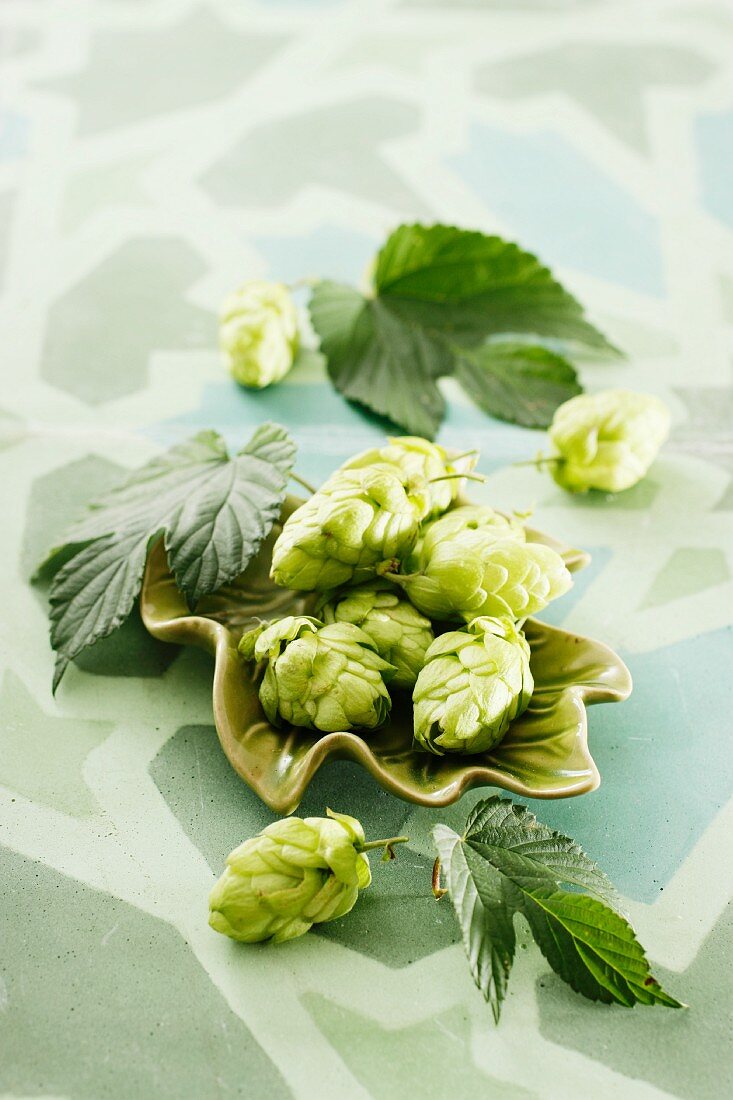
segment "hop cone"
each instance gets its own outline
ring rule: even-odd
[[[246,659],[267,662],[259,693],[261,703],[268,719],[273,725],[281,725],[281,720],[293,725],[328,732],[346,731],[354,728],[373,729],[383,725],[390,713],[391,701],[384,682],[394,677],[394,667],[380,657],[371,638],[352,623],[333,623],[325,626],[316,619],[303,616],[291,616],[256,629],[242,637],[239,648]]]
[[[408,601],[400,596],[387,580],[376,580],[331,596],[322,606],[319,613],[325,622],[347,622],[356,625],[371,638],[379,655],[397,669],[390,686],[401,688],[412,688],[424,661],[425,653],[434,638],[430,622]]]
[[[590,489],[618,492],[631,487],[643,478],[669,432],[669,412],[663,402],[654,396],[625,390],[607,390],[593,395],[579,395],[562,404],[555,413],[549,433],[556,455],[563,460],[550,466],[555,481],[564,488],[574,492],[584,492]]]
[[[470,453],[452,461],[442,447],[420,437],[390,438],[386,446],[365,451],[346,462],[341,469],[359,469],[367,467],[397,468],[405,479],[405,484],[408,494],[414,501],[423,500],[421,519],[437,515],[447,510],[457,497],[463,484],[463,478],[453,475],[470,473],[476,463],[476,456]]]
[[[509,621],[482,617],[473,620],[466,629],[449,632],[438,637],[427,652],[425,664],[417,679],[413,695],[415,740],[420,746],[438,755],[449,753],[478,753],[490,750],[503,738],[510,724],[529,704],[534,686],[529,664],[530,649],[522,633]]]
[[[417,566],[416,572],[403,576],[392,575],[390,579],[403,587],[412,603],[431,619],[453,620],[462,618],[468,621],[479,615],[502,616],[520,620],[541,610],[552,600],[563,594],[573,582],[560,556],[553,549],[540,544],[519,542],[516,538],[497,539],[491,527],[460,531],[454,538],[423,546],[416,560],[409,563]]]
[[[513,518],[506,517],[487,505],[465,505],[454,508],[446,514],[423,525],[418,542],[412,553],[410,561],[418,562],[420,558],[433,552],[439,543],[449,540],[468,531],[481,530],[487,539],[492,537],[496,539],[510,538],[523,543],[526,538],[524,528],[520,522]]]
[[[228,856],[226,869],[211,892],[209,924],[217,931],[243,942],[282,942],[304,934],[313,924],[333,920],[349,912],[357,899],[359,889],[367,887],[371,881],[368,857],[360,849],[364,842],[364,831],[357,819],[329,811],[330,818],[285,818],[266,827],[258,836],[246,841]]]
[[[221,308],[219,338],[222,354],[236,382],[253,388],[261,388],[281,380],[292,366],[298,347],[297,315],[290,293],[283,284],[253,279],[226,298]]]
[[[325,591],[349,583],[357,583],[373,576],[381,562],[406,555],[416,540],[425,505],[424,497],[411,498],[405,486],[405,479],[397,467],[380,467],[340,470],[327,481],[322,488],[288,518],[274,546],[271,575],[276,584],[293,589]]]

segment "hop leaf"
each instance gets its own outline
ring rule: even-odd
[[[630,1006],[638,1004],[685,1007],[665,991],[651,974],[648,961],[627,920],[613,908],[618,898],[606,877],[574,841],[539,823],[527,809],[495,796],[479,803],[468,819],[463,837],[441,823],[432,832],[446,884],[462,931],[464,945],[474,980],[491,1005],[495,1020],[499,1019],[515,952],[514,915],[519,912],[527,919],[535,939],[552,968],[576,991],[593,1000]]]

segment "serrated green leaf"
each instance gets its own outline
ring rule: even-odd
[[[488,414],[526,427],[539,428],[548,426],[558,406],[582,391],[575,369],[568,360],[544,347],[515,341],[489,343],[457,357],[456,377],[471,398]]]
[[[520,857],[529,874],[532,870],[541,877],[541,881],[564,882],[581,888],[600,900],[618,908],[621,902],[615,887],[605,874],[574,840],[555,831],[540,822],[526,807],[496,796],[478,803],[467,819],[464,837],[467,842],[481,841],[485,844]]]
[[[346,397],[389,419],[412,434],[433,438],[444,415],[445,401],[436,384],[437,378],[452,371],[452,357],[447,347],[429,335],[423,328],[406,323],[397,315],[388,301],[377,298],[367,299],[349,287],[330,282],[321,282],[314,290],[310,304],[311,319],[321,341],[321,348],[327,359],[329,374],[337,388]]]
[[[50,591],[51,642],[57,654],[54,691],[68,664],[79,652],[116,628],[129,614],[139,591],[149,545],[162,534],[176,581],[192,606],[202,596],[231,581],[246,568],[279,515],[295,453],[294,443],[284,428],[267,422],[258,428],[241,452],[230,458],[223,440],[216,432],[202,432],[134,471],[123,483],[91,506],[89,514],[69,531],[66,545],[53,550],[38,573],[61,562],[69,547],[75,550],[55,574]]]
[[[525,334],[554,337],[606,352],[617,352],[604,335],[587,320],[582,306],[553,276],[535,255],[502,238],[446,225],[400,225],[390,236],[378,255],[374,278],[376,293],[407,306],[413,321],[450,334],[457,344],[476,344],[493,334]]]
[[[444,225],[403,225],[392,233],[376,258],[373,295],[366,296],[344,285],[324,281],[315,287],[310,304],[311,317],[334,384],[345,396],[386,417],[411,433],[434,438],[446,408],[436,380],[460,368],[463,383],[482,408],[505,419],[532,426],[545,426],[558,403],[580,390],[571,364],[545,347],[522,345],[516,337],[547,338],[604,351],[616,351],[586,318],[580,304],[533,255],[500,238]],[[503,352],[482,347],[489,338],[501,335]]]
[[[469,816],[463,838],[441,824],[433,832],[447,887],[458,917],[474,980],[490,1002],[498,1021],[514,950],[513,915],[523,913],[537,942],[551,966],[573,989],[591,999],[631,1006],[637,1003],[682,1007],[681,1003],[665,992],[651,973],[646,956],[626,918],[611,907],[618,898],[606,876],[575,842],[543,825],[525,808],[495,796],[479,803]],[[504,982],[496,978],[496,959],[504,965]],[[579,890],[563,889],[568,883]]]
[[[498,1022],[514,957],[516,943],[512,915],[506,903],[501,877],[490,865],[478,860],[457,834],[447,826],[439,824],[432,830],[447,888],[461,929],[464,947],[475,983],[491,1006],[494,1018]]]

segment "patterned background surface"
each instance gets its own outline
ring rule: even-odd
[[[730,369],[733,346],[733,8],[720,0],[368,0],[363,1],[1,0],[0,300],[3,628],[0,745],[0,1090],[13,1097],[405,1097],[721,1097],[731,1095],[730,980],[733,808],[730,799],[733,409]],[[250,396],[227,382],[214,349],[216,308],[223,293],[244,277],[324,274],[355,280],[390,226],[410,217],[452,221],[512,235],[552,263],[629,355],[627,364],[586,368],[587,385],[625,384],[659,393],[674,409],[673,440],[645,483],[615,500],[569,499],[542,474],[506,465],[535,452],[540,436],[485,419],[455,391],[442,440],[482,446],[492,502],[534,507],[538,525],[592,551],[593,563],[551,618],[621,649],[637,685],[628,704],[591,711],[591,739],[604,783],[594,796],[533,808],[581,841],[618,882],[661,977],[693,1007],[686,1013],[592,1007],[556,980],[532,944],[520,951],[502,1024],[496,1029],[467,972],[450,910],[429,896],[430,826],[439,818],[458,823],[475,796],[441,815],[414,809],[382,793],[357,768],[341,763],[321,772],[302,810],[320,813],[326,804],[358,814],[372,834],[407,831],[413,840],[394,865],[375,867],[375,884],[350,917],[279,950],[244,950],[207,930],[205,898],[227,851],[271,817],[228,768],[213,735],[208,658],[154,644],[136,620],[78,662],[53,700],[44,595],[26,583],[34,564],[86,498],[169,443],[203,426],[217,427],[236,445],[265,416],[287,423],[301,445],[300,473],[315,480],[379,432],[331,392],[313,355],[276,391]]]

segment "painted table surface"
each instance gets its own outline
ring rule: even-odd
[[[371,0],[367,3],[5,0],[0,6],[4,91],[0,124],[3,538],[1,542],[3,627],[0,745],[0,1094],[79,1098],[319,1097],[723,1097],[731,1094],[730,964],[733,804],[730,800],[733,409],[729,365],[733,348],[733,11],[728,3],[542,0]],[[410,844],[393,866],[375,864],[374,885],[350,916],[279,950],[243,949],[207,929],[206,896],[228,850],[273,818],[227,766],[212,729],[210,660],[151,640],[136,620],[80,660],[53,700],[44,594],[27,583],[34,565],[82,503],[131,467],[200,427],[218,427],[235,446],[268,416],[289,425],[300,444],[299,472],[316,482],[348,454],[381,438],[378,428],[330,391],[317,355],[307,356],[281,388],[252,396],[229,384],[215,353],[215,310],[224,292],[246,277],[324,274],[355,281],[389,227],[408,218],[451,220],[516,237],[554,265],[630,358],[620,365],[584,367],[587,385],[623,384],[659,393],[674,411],[672,441],[643,484],[615,499],[571,499],[542,474],[508,465],[535,452],[543,437],[484,418],[451,386],[443,442],[482,447],[487,499],[500,506],[533,507],[536,525],[592,552],[593,562],[548,618],[618,648],[636,679],[630,701],[590,711],[590,741],[604,781],[593,796],[532,806],[545,821],[576,836],[615,878],[661,978],[692,1007],[687,1013],[592,1006],[561,985],[532,944],[522,944],[499,1029],[469,978],[450,908],[430,897],[431,825],[460,822],[477,795],[443,812],[415,808],[380,791],[357,766],[340,762],[319,773],[301,809],[311,814],[330,806],[360,815],[370,835],[410,834]]]

